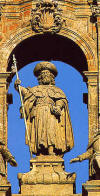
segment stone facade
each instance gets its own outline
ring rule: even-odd
[[[44,22],[40,16],[39,21],[40,22],[34,21],[31,11],[33,11],[36,15],[36,11],[38,1],[28,1],[15,0],[13,1],[9,0],[7,1],[0,1],[0,65],[0,139],[7,147],[7,108],[10,101],[9,101],[7,93],[10,81],[12,77],[11,71],[12,59],[12,55],[15,54],[17,58],[18,62],[18,70],[25,66],[27,64],[33,61],[43,59],[48,60],[52,59],[56,60],[61,60],[75,67],[83,76],[87,80],[88,90],[88,100],[89,122],[89,145],[92,141],[94,136],[98,131],[99,124],[98,111],[100,98],[98,91],[99,82],[98,75],[97,43],[97,36],[96,27],[95,23],[91,20],[92,12],[90,6],[93,1],[81,0],[73,0],[58,1],[57,9],[61,11],[61,15],[55,15],[55,9],[52,13],[52,18],[48,12],[47,18],[48,24],[45,28]],[[39,43],[42,43],[42,39],[46,40],[47,38],[50,45],[50,41],[56,52],[54,56],[50,55],[50,51],[44,51],[40,57]],[[100,191],[95,193],[96,181],[92,185],[91,193],[88,191],[87,184],[83,186],[86,191],[83,191],[83,196],[92,195],[99,195]],[[61,45],[64,52],[59,55],[57,50],[56,43],[52,41],[56,39]],[[77,63],[75,58],[73,56],[73,51],[77,50]],[[37,52],[36,57],[33,58],[31,51],[32,50]],[[42,26],[42,31],[36,31],[37,26]],[[66,57],[68,48],[70,57],[69,59]],[[5,195],[0,188],[0,194],[1,196]],[[25,47],[31,42],[32,43],[30,48]],[[58,31],[53,31],[52,28],[60,27],[56,30]],[[26,58],[26,53],[28,52],[29,56],[30,57]],[[98,15],[97,19],[99,24],[100,19]],[[23,49],[26,48],[24,52],[20,53]],[[71,193],[67,194],[66,192],[66,196],[71,194],[75,195]],[[74,60],[72,62],[71,58],[72,56]],[[39,8],[39,12],[41,15],[41,11]],[[98,180],[98,187],[100,184]],[[33,28],[33,22],[35,27]],[[65,41],[66,45],[63,45]],[[6,188],[8,189],[8,185]],[[88,1],[90,4],[89,6]],[[99,51],[100,54],[100,48]]]

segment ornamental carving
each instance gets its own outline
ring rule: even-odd
[[[55,33],[59,32],[62,26],[63,21],[62,18],[62,11],[58,6],[57,2],[52,1],[48,0],[44,1],[42,1],[36,4],[36,8],[34,9],[32,9],[31,16],[31,22],[32,30],[38,33],[41,32],[50,32]]]
[[[98,6],[92,5],[91,8],[93,15],[96,16],[100,15],[100,6]]]

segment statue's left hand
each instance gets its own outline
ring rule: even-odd
[[[60,116],[61,114],[61,109],[60,108],[56,106],[52,106],[51,110],[51,114],[52,113],[56,116]]]

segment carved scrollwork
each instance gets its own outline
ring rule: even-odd
[[[96,16],[100,15],[100,6],[91,5],[91,9],[94,16]]]
[[[41,32],[50,32],[55,33],[59,32],[62,26],[63,21],[61,15],[62,17],[62,11],[59,7],[58,9],[58,4],[56,2],[48,0],[44,0],[46,1],[42,1],[36,4],[36,8],[34,9],[32,9],[31,16],[31,22],[32,30],[38,33]]]

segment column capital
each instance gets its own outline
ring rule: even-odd
[[[83,72],[84,76],[84,79],[87,79],[87,82],[88,84],[91,83],[91,85],[96,85],[98,81],[98,72],[94,71],[96,72],[90,71],[85,71]]]
[[[11,72],[0,72],[0,84],[7,84],[10,80],[11,82]]]

